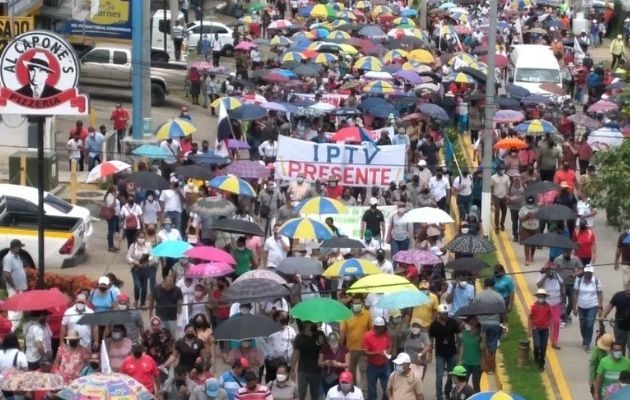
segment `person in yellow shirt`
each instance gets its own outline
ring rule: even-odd
[[[439,306],[439,300],[437,296],[429,291],[430,286],[428,281],[424,280],[419,283],[420,290],[429,297],[430,301],[420,306],[414,307],[412,314],[412,320],[417,319],[421,322],[421,326],[426,330],[435,318],[437,314],[438,304]]]
[[[623,36],[619,34],[616,39],[611,40],[610,49],[612,56],[611,70],[614,71],[616,65],[623,59],[625,46],[624,47]]]
[[[361,387],[365,390],[367,381],[366,371],[367,369],[367,362],[363,350],[363,337],[371,328],[371,317],[369,312],[364,306],[364,301],[362,295],[353,295],[350,305],[353,314],[352,318],[341,322],[340,330],[341,332],[341,343],[345,343],[350,353],[350,363],[349,370],[352,374],[354,378],[354,383],[357,387],[357,366],[359,369]]]

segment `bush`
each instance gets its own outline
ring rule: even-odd
[[[48,273],[44,272],[44,289],[56,288],[68,295],[72,296],[83,290],[89,290],[94,288],[93,281],[85,275],[80,275],[70,276],[53,273]],[[29,289],[37,289],[37,280],[38,274],[36,269],[30,268],[25,268],[27,276]]]

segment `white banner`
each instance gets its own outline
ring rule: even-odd
[[[341,101],[347,99],[350,95],[338,94],[322,94],[320,102],[324,103],[329,104],[338,108],[341,106]],[[296,93],[291,95],[300,100],[310,100],[315,101],[315,95],[308,93]]]
[[[319,217],[319,221],[324,221],[328,217],[333,218],[334,224],[339,230],[341,234],[357,240],[361,240],[363,239],[360,235],[361,221],[364,213],[369,207],[362,207],[348,207],[348,212],[344,214],[324,214]],[[378,209],[384,214],[385,220],[385,231],[382,232],[383,238],[389,227],[392,215],[396,212],[397,206],[379,206]],[[387,247],[383,242],[383,248]]]
[[[339,179],[339,184],[346,186],[387,186],[392,182],[398,182],[404,179],[405,157],[405,145],[374,146],[367,143],[363,145],[331,144],[322,144],[281,136],[278,140],[279,144],[277,159],[275,166],[276,179],[287,180],[294,180],[299,173],[303,173],[306,181],[312,182],[318,179],[326,180],[331,176],[336,175]]]

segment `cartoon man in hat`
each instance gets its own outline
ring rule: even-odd
[[[45,98],[54,96],[60,93],[59,90],[46,84],[47,79],[54,71],[49,66],[49,60],[47,56],[44,52],[36,52],[30,60],[24,61],[24,65],[27,66],[29,82],[15,92],[27,97],[36,98]]]

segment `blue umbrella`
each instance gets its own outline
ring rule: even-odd
[[[385,33],[379,26],[375,25],[369,25],[360,29],[358,33],[359,35],[364,36],[370,38],[384,38],[388,36]]]
[[[625,82],[620,80],[617,81],[612,83],[606,86],[605,90],[611,90],[620,89],[625,87]]]
[[[630,398],[630,386],[624,386],[609,397],[609,400],[625,400]]]
[[[151,254],[156,257],[160,257],[177,258],[182,257],[187,250],[193,247],[192,245],[184,241],[178,240],[174,241],[166,241],[161,243],[155,247],[151,250]]]
[[[385,105],[387,106],[372,107],[364,110],[364,114],[370,115],[381,118],[388,118],[390,114],[394,114],[394,118],[399,116],[399,111],[390,104]]]
[[[540,95],[536,95],[534,94],[521,98],[521,102],[525,104],[549,104],[553,102],[551,98]]]
[[[400,15],[403,17],[408,17],[413,18],[417,16],[417,11],[414,9],[405,9],[407,10],[403,10]]]
[[[474,395],[468,398],[468,400],[491,400],[495,399],[500,400],[505,400],[509,399],[514,400],[527,400],[519,395],[512,394],[508,394],[504,392],[500,391],[487,391],[485,392],[481,392]]]
[[[520,110],[521,108],[520,104],[517,99],[513,98],[500,97],[496,99],[498,105],[503,108],[507,109]]]
[[[312,5],[310,5],[303,8],[298,11],[298,16],[303,17],[309,17],[312,10],[314,6]]]
[[[298,111],[298,107],[294,104],[286,102],[282,102],[278,104],[280,104],[283,106],[284,106],[288,113],[294,113]]]
[[[196,163],[204,165],[216,165],[220,166],[229,164],[230,160],[227,158],[219,156],[214,154],[214,152],[210,152],[206,154],[196,154],[193,158]]]
[[[271,69],[270,72],[279,74],[288,78],[295,78],[296,76],[296,74],[292,71],[287,69],[277,68],[273,68],[275,69]]]
[[[167,150],[159,146],[149,144],[145,144],[132,151],[132,154],[142,157],[153,159],[165,159],[168,155]]]
[[[372,97],[368,97],[364,98],[359,106],[364,111],[371,108],[383,107],[387,107],[389,104],[384,98],[371,96]]]
[[[446,112],[443,108],[435,104],[429,103],[424,103],[419,106],[419,111],[430,116],[435,119],[445,122],[449,120],[448,114]]]
[[[245,104],[229,112],[231,118],[242,120],[254,120],[262,118],[267,115],[267,111],[262,107],[258,105],[254,104]]]
[[[506,91],[513,97],[519,99],[526,97],[531,95],[530,91],[524,87],[513,84],[508,84],[506,87]]]
[[[408,291],[396,292],[385,295],[377,302],[376,307],[383,309],[398,309],[414,307],[430,302],[430,298],[420,291]]]

